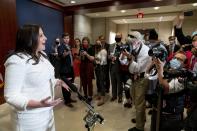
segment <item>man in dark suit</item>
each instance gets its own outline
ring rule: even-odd
[[[60,71],[60,78],[63,79],[69,79],[73,84],[74,80],[74,76],[73,65],[73,60],[71,51],[69,43],[70,40],[69,35],[68,33],[64,33],[62,36],[63,42],[58,48],[58,54],[60,58],[60,64],[61,62]],[[63,88],[62,87],[63,98],[64,96],[64,101],[65,105],[69,107],[73,107],[74,106],[70,103],[72,102],[76,102],[76,100],[71,99],[71,93]]]

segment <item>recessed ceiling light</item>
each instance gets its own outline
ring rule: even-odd
[[[125,13],[127,11],[125,10],[121,10],[121,13]]]
[[[123,23],[127,23],[128,22],[124,19],[122,19]]]
[[[71,4],[75,4],[77,2],[73,0],[70,1]]]
[[[197,6],[197,3],[194,3],[191,5],[196,6]]]
[[[155,10],[157,10],[161,7],[154,7]]]
[[[163,1],[161,0],[154,0],[157,1]]]

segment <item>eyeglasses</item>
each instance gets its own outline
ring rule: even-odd
[[[137,38],[132,35],[129,35],[128,33],[128,37],[133,38]]]

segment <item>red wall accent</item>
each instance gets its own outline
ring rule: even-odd
[[[15,39],[17,27],[16,18],[16,1],[14,0],[1,0],[0,3],[0,64],[2,67],[0,68],[0,72],[4,74],[4,70],[3,65],[5,58],[8,52],[9,51],[14,49],[15,45]],[[3,88],[0,88],[0,104],[2,104],[3,100]]]
[[[64,31],[65,33],[69,33],[70,37],[70,41],[71,45],[73,45],[74,39],[74,15],[65,15],[64,18]]]

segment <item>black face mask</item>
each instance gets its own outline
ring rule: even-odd
[[[121,40],[121,38],[116,37],[115,40],[116,42],[120,42]]]
[[[58,41],[55,42],[57,46],[59,43]]]

